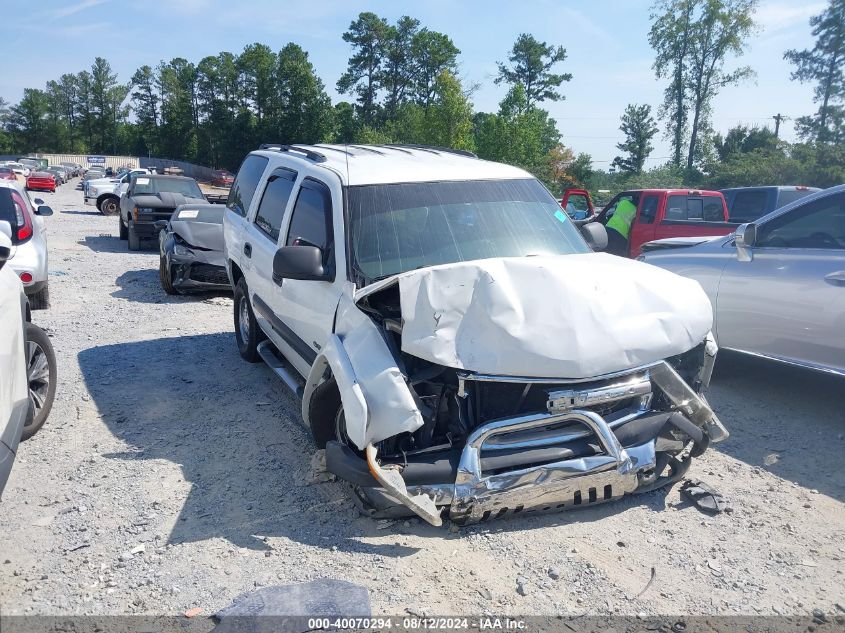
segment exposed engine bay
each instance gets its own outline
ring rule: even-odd
[[[431,362],[403,351],[402,331],[404,326],[399,283],[364,296],[356,305],[373,321],[396,362],[423,422],[419,427],[375,442],[363,450],[339,431],[337,441],[327,443],[325,460],[330,471],[355,484],[363,508],[375,517],[402,516],[410,510],[437,525],[445,508],[454,522],[469,523],[511,513],[564,509],[618,498],[628,493],[649,491],[678,481],[687,472],[692,458],[704,452],[710,442],[727,438],[727,433],[699,393],[708,385],[717,349],[710,334],[686,352],[626,370],[591,378],[563,379],[485,374]]]

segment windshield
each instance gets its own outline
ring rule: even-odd
[[[198,198],[203,198],[203,195],[196,182],[192,179],[170,178],[154,178],[139,176],[134,179],[132,187],[132,195],[140,195],[155,194],[163,192],[168,192],[181,194],[187,197]]]
[[[536,179],[518,180],[441,182],[357,186],[349,188],[349,214],[352,269],[370,281],[418,268],[463,261],[501,257],[515,257],[538,254],[569,254],[590,252],[578,230],[562,210],[559,204]]]

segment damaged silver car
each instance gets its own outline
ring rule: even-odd
[[[226,272],[223,239],[223,206],[210,204],[189,204],[177,207],[169,220],[158,220],[154,227],[159,230],[159,243],[160,249],[159,276],[162,287],[168,295],[195,292],[231,290]]]
[[[542,184],[521,169],[477,159],[468,153],[421,146],[266,145],[246,158],[232,187],[224,219],[226,266],[234,291],[234,329],[239,351],[247,361],[264,361],[302,400],[302,417],[325,454],[326,469],[352,484],[363,509],[375,518],[415,514],[438,526],[447,517],[462,525],[510,514],[578,508],[669,485],[683,477],[692,460],[728,434],[701,394],[708,385],[716,354],[710,303],[698,283],[648,265],[591,251],[604,242],[594,226],[577,229]]]

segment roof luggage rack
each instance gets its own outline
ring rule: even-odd
[[[273,150],[283,152],[294,152],[304,154],[306,158],[314,162],[319,163],[325,162],[326,158],[324,154],[305,148],[294,145],[284,144],[261,144],[259,148],[261,150]]]
[[[434,146],[419,144],[381,144],[377,146],[387,147],[401,150],[404,149],[415,149],[432,153],[448,153],[473,158],[479,158],[476,154],[467,150],[456,149],[438,146]]]

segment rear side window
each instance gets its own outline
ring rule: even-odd
[[[332,208],[330,192],[325,185],[314,180],[306,179],[302,184],[291,218],[287,236],[286,245],[290,246],[305,245],[317,246],[324,252],[324,265],[329,263],[329,254],[332,244]]]
[[[781,189],[778,194],[777,204],[776,208],[779,208],[815,192],[815,189],[805,188],[799,189]]]
[[[269,161],[266,157],[255,155],[249,155],[244,161],[230,190],[227,205],[229,209],[245,218],[261,177]]]
[[[758,190],[754,191],[742,191],[736,192],[730,211],[730,217],[732,221],[742,223],[754,221],[763,215],[766,211],[768,193],[764,190]]]
[[[278,243],[282,221],[296,178],[296,173],[286,169],[277,169],[270,177],[261,199],[255,219],[255,223],[258,228],[276,243]]]
[[[692,197],[681,195],[671,195],[667,200],[664,221],[670,222],[675,221],[694,221],[723,222],[725,218],[722,198],[720,196]]]
[[[658,196],[650,195],[644,198],[640,212],[640,223],[646,224],[650,224],[654,223],[658,208],[658,204],[659,200]]]

